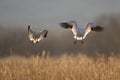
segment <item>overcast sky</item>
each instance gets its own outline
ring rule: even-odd
[[[75,20],[82,24],[86,23],[86,22],[94,20],[95,17],[100,15],[102,14],[106,14],[120,12],[120,0],[0,0],[0,24],[12,24],[27,25],[25,24],[38,25],[55,26],[60,22],[63,21]]]

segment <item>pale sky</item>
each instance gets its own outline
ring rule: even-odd
[[[0,24],[13,24],[24,25],[28,24],[37,25],[56,26],[59,22],[64,21],[75,20],[79,22],[79,24],[83,24],[82,25],[87,22],[90,21],[94,20],[95,17],[100,15],[103,14],[117,13],[120,12],[120,0],[0,0]]]

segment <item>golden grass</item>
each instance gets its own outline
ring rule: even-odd
[[[60,57],[53,57],[47,56],[45,57],[43,56],[36,59],[36,57],[26,58],[17,56],[13,56],[6,58],[4,58],[0,59],[0,80],[120,80],[120,58],[113,56],[110,57],[106,60],[103,55],[103,57],[99,57],[95,59],[90,58],[84,55],[79,54],[75,56],[71,55],[64,55]]]

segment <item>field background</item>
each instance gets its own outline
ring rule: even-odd
[[[72,33],[69,31],[63,29],[58,25],[57,27],[51,28],[46,27],[49,31],[48,37],[40,42],[39,44],[33,45],[29,40],[27,34],[27,25],[25,26],[15,26],[9,25],[11,26],[0,25],[0,80],[120,80],[120,28],[120,14],[111,14],[106,19],[106,15],[104,15],[98,16],[94,22],[102,26],[105,28],[103,32],[99,33],[90,33],[84,41],[84,42],[83,46],[79,41],[76,45],[73,44],[73,40]],[[32,27],[35,29],[43,29],[43,27]],[[36,53],[39,53],[40,56],[36,56]]]
[[[8,58],[0,59],[0,79],[3,80],[119,80],[120,78],[120,57],[116,57],[112,55],[107,58],[107,59],[103,56],[99,56],[95,58],[90,58],[85,55],[81,55],[79,52],[76,56],[71,55],[67,55],[65,54],[58,58],[59,57],[52,57],[48,55],[47,56],[43,56],[45,55],[45,51],[44,51],[42,56],[38,58],[34,57],[24,58],[25,57],[16,56],[12,56]]]

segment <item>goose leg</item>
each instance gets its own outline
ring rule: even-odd
[[[77,36],[74,36],[74,44],[78,43],[77,42]]]
[[[74,44],[78,43],[76,42],[78,41],[74,40]]]
[[[81,43],[82,44],[85,42],[82,40]]]

